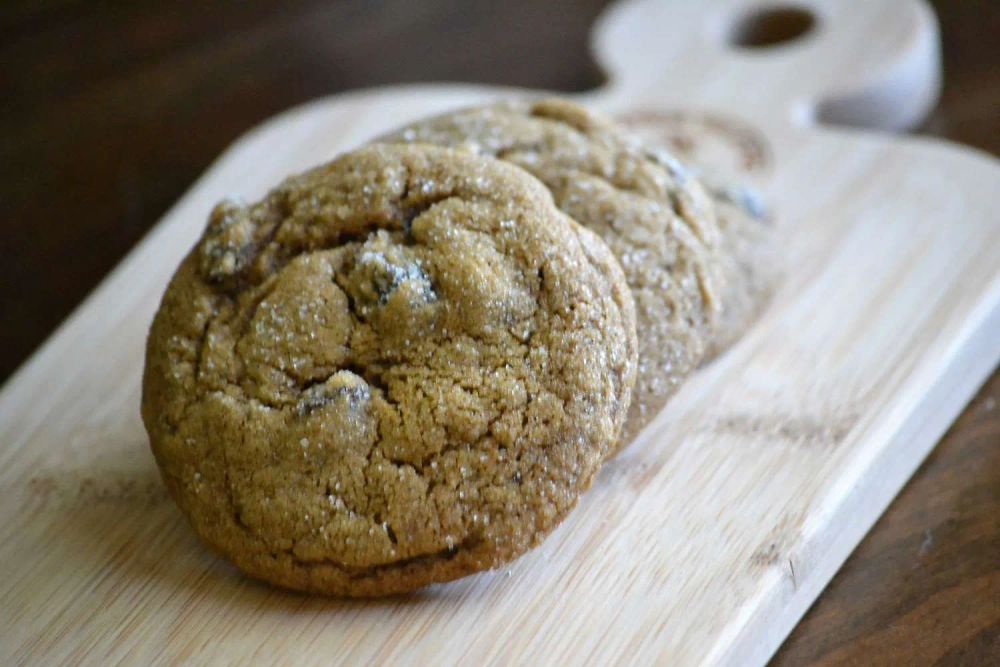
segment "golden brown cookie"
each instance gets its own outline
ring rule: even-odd
[[[706,175],[701,178],[714,204],[720,232],[720,273],[723,278],[723,289],[720,297],[723,307],[706,351],[706,360],[710,360],[725,350],[746,333],[768,305],[779,281],[780,273],[775,241],[775,228],[759,196],[752,190],[745,187],[721,184]]]
[[[255,205],[219,204],[201,240],[182,263],[165,294],[148,339],[142,415],[167,486],[202,538],[247,573],[283,586],[338,595],[367,596],[400,592],[497,566],[538,543],[570,510],[616,442],[628,407],[636,366],[635,312],[621,270],[601,240],[558,211],[544,187],[521,170],[500,161],[433,147],[374,145],[285,181]]]
[[[379,141],[426,143],[460,148],[473,153],[498,157],[530,172],[548,187],[557,206],[575,220],[600,235],[620,261],[635,300],[639,341],[639,371],[623,442],[630,440],[656,415],[683,380],[704,360],[722,309],[721,241],[712,203],[700,185],[665,152],[646,148],[619,126],[576,105],[559,99],[539,102],[507,102],[491,106],[463,110],[420,121],[384,136]]]

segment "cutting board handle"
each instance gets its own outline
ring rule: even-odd
[[[919,123],[935,105],[941,85],[940,40],[936,17],[924,0],[794,0],[794,4],[753,0],[718,0],[709,4],[687,0],[623,0],[606,11],[595,25],[592,44],[596,59],[609,75],[607,90],[618,100],[640,97],[675,106],[689,106],[694,82],[713,81],[713,86],[698,85],[698,101],[726,109],[739,109],[748,116],[772,124],[779,121],[800,127],[820,122],[893,130],[907,129]]]

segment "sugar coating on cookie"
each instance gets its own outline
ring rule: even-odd
[[[382,137],[378,141],[435,144],[501,158],[530,172],[548,187],[557,206],[575,220],[600,235],[621,263],[635,300],[639,341],[639,370],[634,397],[623,440],[631,439],[656,415],[680,384],[704,359],[720,317],[725,277],[720,270],[722,246],[712,203],[697,180],[666,152],[644,146],[617,124],[562,99],[537,102],[509,102],[458,111],[416,122]]]
[[[251,575],[291,588],[341,595],[364,596],[398,593],[505,563],[537,543],[572,507],[620,436],[636,374],[637,348],[632,300],[615,258],[599,238],[558,211],[546,189],[523,171],[501,161],[434,147],[373,145],[286,180],[255,205],[222,203],[212,212],[207,228],[170,283],[149,333],[141,412],[167,486],[203,540]]]

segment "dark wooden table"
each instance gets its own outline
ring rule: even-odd
[[[348,89],[402,81],[465,80],[572,91],[594,86],[601,78],[586,51],[587,32],[603,0],[492,3],[455,0],[351,2],[253,0],[240,2],[164,1],[7,0],[0,4],[0,287],[0,380],[8,376],[158,219],[232,140],[271,114],[311,98]],[[775,664],[1000,664],[1000,372],[994,374],[776,655]],[[946,85],[941,104],[921,130],[1000,154],[1000,4],[994,0],[940,0],[936,4],[943,30]]]

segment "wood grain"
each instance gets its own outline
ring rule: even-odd
[[[865,540],[861,544],[773,659],[773,665],[836,664],[881,665],[995,665],[1000,655],[1000,543],[997,512],[1000,507],[1000,375],[994,374]]]
[[[781,667],[806,664],[913,665],[1000,665],[1000,468],[1000,371],[994,373],[865,539],[861,543],[771,661]],[[996,66],[998,51],[993,36],[1000,31],[1000,6],[990,0],[938,0],[933,3],[940,22],[944,61],[944,86],[938,106],[917,131],[968,144],[996,155],[1000,154],[1000,71]],[[966,618],[973,618],[976,630],[969,633]]]
[[[1,14],[5,32],[27,25],[16,41],[3,40],[4,89],[13,82],[18,102],[4,106],[3,131],[15,140],[3,147],[4,187],[12,188],[4,202],[14,202],[15,209],[3,211],[5,245],[11,259],[2,278],[3,311],[27,314],[6,336],[27,330],[26,340],[37,341],[39,326],[32,313],[65,309],[156,216],[148,211],[169,204],[219,148],[253,121],[292,102],[336,88],[336,78],[351,76],[330,66],[320,51],[301,54],[292,48],[292,65],[273,73],[269,60],[274,47],[299,42],[296,30],[322,10],[303,2],[304,9],[290,8],[289,27],[271,33],[269,26],[275,10],[258,2],[232,32],[241,44],[227,52],[216,38],[225,20],[228,31],[232,16],[204,17],[203,22],[185,20],[183,3],[150,14],[138,10],[107,9],[111,15],[89,15],[70,3],[50,3],[40,15],[20,22],[17,16]],[[908,590],[944,590],[944,581],[964,581],[965,563],[970,554],[986,554],[985,563],[996,545],[997,527],[988,520],[995,516],[996,496],[975,493],[962,508],[980,521],[954,526],[955,551],[939,565],[956,578],[902,576],[891,555],[878,555],[877,579],[898,580],[888,599],[860,594],[871,589],[869,578],[848,590],[836,617],[848,619],[833,627],[841,633],[831,640],[829,635],[813,629],[814,647],[784,659],[795,661],[827,655],[835,649],[840,658],[861,655],[859,652],[842,652],[852,639],[870,635],[865,651],[888,645],[893,651],[922,646],[906,639],[908,627],[926,638],[926,628],[906,613],[923,598],[920,594],[907,595]],[[155,493],[155,483],[141,477],[131,482],[128,474],[86,481],[69,474],[69,487],[42,477],[31,483],[42,498],[80,495],[81,505],[111,506],[110,513],[93,512],[98,526],[114,521],[114,503],[107,499],[124,497],[142,503],[147,489]],[[543,49],[541,58],[528,66],[515,65],[524,60],[517,53],[495,71],[495,81],[552,87],[578,87],[594,80],[581,68],[582,52],[568,61],[557,49]],[[365,24],[373,27],[351,44],[350,53],[378,53],[391,55],[373,64],[359,60],[351,63],[351,73],[375,67],[375,75],[346,85],[363,85],[379,81],[378,67],[391,80],[400,71],[403,78],[417,75],[420,61],[383,32],[385,15]],[[982,632],[948,632],[949,614],[926,617],[944,629],[936,635],[950,649],[940,654],[954,659],[988,657],[993,643],[988,622]],[[992,101],[997,86],[969,84],[963,89],[971,94],[952,100],[962,110],[958,131],[973,134],[978,120],[984,142],[996,141],[995,122],[986,115],[991,108],[977,114],[967,99]],[[948,600],[986,610],[976,618],[988,619],[994,597],[989,586],[956,586],[963,594],[945,600],[934,609],[948,609]],[[519,25],[516,17],[538,11],[514,5],[502,20],[513,20],[520,39],[536,39],[543,31],[528,20]],[[503,51],[504,39],[485,29],[478,38],[473,27],[468,41],[487,53]],[[900,534],[922,536],[925,528],[920,524],[937,505],[907,516]],[[460,78],[483,78],[474,72],[463,75],[463,66],[489,68],[475,58],[453,57],[452,69]],[[105,60],[77,57],[90,44],[114,42]],[[488,10],[466,13],[467,26],[496,24]],[[934,479],[942,488],[960,490],[965,478],[951,474]],[[99,23],[111,26],[107,35],[120,35],[127,26],[136,39],[121,42],[101,37]],[[899,619],[900,634],[889,636],[877,633],[886,618]],[[1000,476],[995,465],[985,464],[985,489],[995,488]],[[71,532],[64,558],[76,554],[87,541]],[[4,346],[7,360],[23,357],[15,341]],[[319,20],[326,41],[343,32]],[[36,35],[65,49],[37,49]],[[141,175],[130,188],[118,188],[117,179]],[[979,442],[974,437],[954,436],[945,442],[946,449],[957,438],[961,444]],[[566,22],[549,21],[551,31],[573,30]],[[890,609],[884,614],[858,613],[864,606]],[[967,22],[977,29],[990,23],[979,15]],[[992,444],[995,453],[996,431],[987,431],[984,449]],[[562,57],[567,64],[546,71],[546,63]],[[948,10],[945,6],[945,45],[949,45]],[[313,72],[312,76],[287,77],[289,71]],[[41,65],[34,71],[32,53],[47,53],[37,60]],[[932,127],[948,129],[940,114]],[[406,8],[392,7],[395,16],[406,16]],[[543,34],[537,45],[552,42],[551,34]],[[399,68],[394,68],[391,54],[397,48]],[[970,581],[977,577],[975,566],[968,567]],[[54,271],[38,271],[38,267],[56,266]],[[573,71],[578,79],[559,73]],[[819,627],[830,629],[828,618]],[[940,456],[929,461],[932,470]],[[239,72],[261,72],[254,77]],[[788,646],[795,647],[798,633]],[[446,74],[427,78],[452,78]]]

